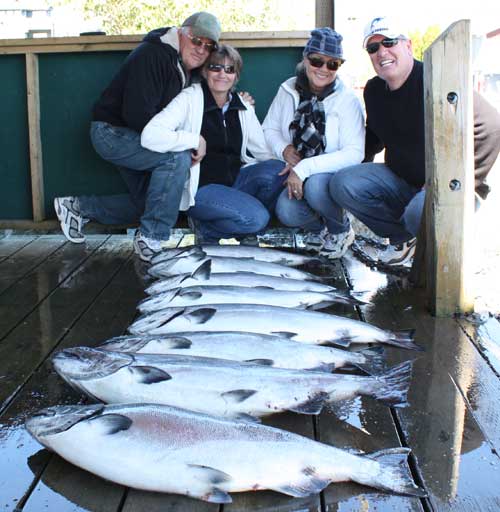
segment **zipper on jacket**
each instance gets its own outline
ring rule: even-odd
[[[226,171],[228,178],[228,183],[230,183],[230,187],[233,183],[233,179],[231,173],[231,161],[229,152],[227,128],[225,116],[224,112],[220,109],[222,119],[224,138],[224,150],[226,162]]]

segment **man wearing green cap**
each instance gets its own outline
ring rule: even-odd
[[[198,12],[187,18],[181,26],[157,29],[146,35],[142,42],[128,57],[94,106],[90,133],[93,146],[99,155],[116,166],[126,184],[129,193],[109,196],[72,196],[55,198],[54,205],[63,232],[70,242],[79,243],[86,241],[82,231],[84,224],[90,220],[105,224],[125,224],[141,222],[134,239],[134,249],[142,260],[149,261],[155,253],[161,251],[161,242],[167,240],[177,219],[182,192],[191,166],[202,159],[206,151],[202,141],[196,151],[186,151],[178,153],[157,153],[143,148],[140,143],[141,131],[151,118],[165,107],[182,89],[199,80],[198,70],[217,46],[221,31],[219,22],[214,15],[204,12]]]

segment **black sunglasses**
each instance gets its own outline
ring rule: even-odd
[[[233,65],[213,64],[208,64],[207,68],[209,72],[210,71],[215,72],[219,72],[223,69],[226,74],[234,74],[235,72],[235,66]]]
[[[366,50],[368,54],[372,54],[376,53],[379,49],[381,45],[386,48],[390,48],[395,46],[398,42],[399,38],[386,38],[379,42],[376,42],[370,43],[366,46]]]
[[[217,49],[217,44],[215,43],[206,43],[202,41],[199,37],[186,33],[186,36],[191,40],[192,44],[198,47],[204,47],[202,48],[208,51],[211,52]]]
[[[333,60],[324,61],[324,60],[318,57],[312,57],[308,56],[307,58],[312,66],[316,68],[320,68],[324,66],[326,64],[327,69],[332,71],[336,71],[340,67],[342,63],[341,61]]]

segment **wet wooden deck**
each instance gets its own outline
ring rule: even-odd
[[[178,496],[139,492],[107,482],[73,466],[42,448],[23,428],[25,418],[40,408],[52,405],[81,403],[85,400],[59,379],[48,361],[55,350],[80,345],[94,346],[113,336],[124,333],[136,314],[136,305],[144,295],[143,267],[133,255],[131,238],[123,235],[91,235],[84,245],[69,244],[59,235],[23,236],[0,238],[0,510],[35,512],[45,510],[58,512],[81,511],[106,512],[225,511],[428,511],[500,511],[500,327],[495,318],[480,326],[453,319],[434,319],[425,310],[421,293],[403,288],[389,277],[368,268],[348,255],[341,262],[314,268],[315,272],[333,276],[331,282],[336,286],[366,292],[372,303],[358,310],[344,306],[331,307],[328,311],[357,318],[391,329],[417,328],[416,341],[427,350],[418,354],[396,349],[387,350],[387,359],[392,363],[415,358],[413,379],[409,395],[410,407],[395,411],[367,399],[353,400],[315,418],[291,414],[278,415],[265,422],[347,449],[370,452],[402,444],[413,448],[411,463],[415,478],[429,491],[429,498],[422,500],[389,495],[353,484],[332,484],[320,495],[304,499],[296,499],[272,492],[233,494],[233,503],[222,507]],[[289,246],[293,239],[274,236],[274,240]],[[188,243],[180,232],[175,242]]]

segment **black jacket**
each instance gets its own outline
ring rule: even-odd
[[[130,53],[117,73],[94,106],[92,117],[94,121],[104,121],[116,126],[125,126],[140,132],[152,117],[161,110],[182,90],[184,79],[180,65],[179,54],[175,48],[161,41],[160,37],[166,34],[171,28],[162,28],[154,30],[145,36],[142,43]]]
[[[389,90],[384,80],[376,76],[367,82],[364,93],[367,116],[367,124],[365,150],[365,162],[373,160],[375,154],[386,148],[385,162],[392,171],[417,188],[421,188],[425,181],[425,160],[423,66],[422,62],[415,60],[411,74],[401,88],[394,91]],[[475,190],[484,199],[487,195],[490,189],[485,180],[500,151],[500,114],[479,93],[473,92],[474,133]]]
[[[200,175],[200,186],[215,183],[228,186],[232,186],[239,172],[241,164],[242,131],[238,111],[246,108],[242,103],[238,94],[234,93],[225,114],[217,105],[206,83],[202,82],[204,98],[204,111],[201,132],[207,143],[207,154],[201,162]]]

